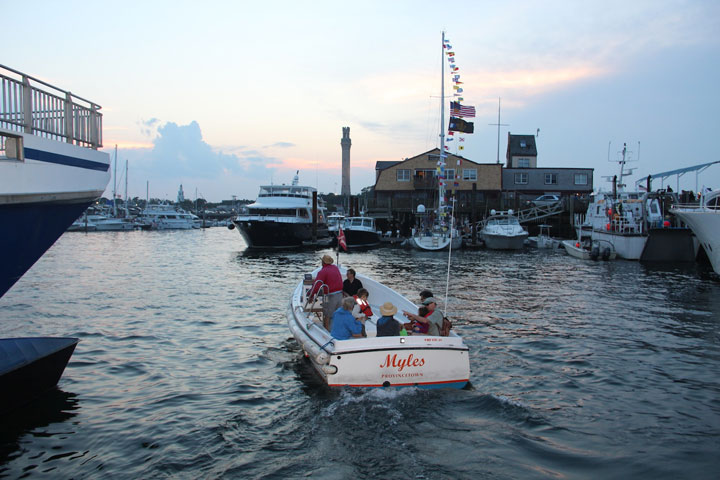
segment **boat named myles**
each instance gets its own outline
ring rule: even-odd
[[[367,337],[344,340],[336,340],[324,327],[321,319],[323,298],[315,299],[308,298],[309,291],[313,289],[313,279],[317,274],[318,268],[300,281],[292,293],[287,316],[289,328],[315,369],[327,385],[334,387],[346,386],[355,387],[404,387],[411,386],[426,388],[464,387],[469,382],[469,352],[461,337],[451,330],[449,336],[435,336],[421,335],[376,337],[379,316],[375,313],[364,323]],[[370,294],[372,312],[379,312],[380,306],[387,302],[392,303],[398,310],[417,311],[417,306],[390,288],[364,275],[356,274]],[[345,274],[346,270],[340,266],[341,274]]]

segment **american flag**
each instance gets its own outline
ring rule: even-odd
[[[338,246],[343,248],[343,250],[347,251],[347,248],[346,239],[341,226],[339,229],[337,240],[338,238]]]
[[[451,116],[461,117],[474,118],[475,116],[475,106],[464,106],[457,102],[451,102]]]

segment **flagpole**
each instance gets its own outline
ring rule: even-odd
[[[445,155],[444,112],[444,75],[445,53],[445,33],[443,30],[442,35],[441,62],[441,93],[440,97],[441,101],[441,128],[440,137],[441,141],[440,156],[441,167],[444,162]],[[436,175],[438,182],[438,215],[441,215],[443,203],[443,190],[439,175]]]

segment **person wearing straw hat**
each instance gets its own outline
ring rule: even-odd
[[[423,300],[422,304],[427,307],[430,313],[425,317],[403,310],[403,314],[408,318],[424,324],[428,324],[428,335],[439,337],[443,322],[443,314],[437,307],[437,300],[433,297],[429,297]]]
[[[322,287],[325,297],[323,303],[323,323],[326,330],[330,331],[333,313],[341,306],[342,296],[343,280],[339,268],[333,264],[333,258],[326,254],[321,257],[322,267],[314,280],[314,285],[310,295],[316,295]]]
[[[397,312],[397,308],[390,302],[385,302],[380,308],[380,314],[382,315],[377,322],[377,337],[386,336],[400,336],[401,324],[393,317]]]

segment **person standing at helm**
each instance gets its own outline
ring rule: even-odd
[[[313,284],[313,288],[310,293],[311,297],[318,294],[321,288],[325,296],[323,303],[323,324],[326,330],[330,331],[331,327],[332,314],[340,307],[342,299],[343,280],[339,268],[333,264],[333,258],[327,254],[322,256],[322,267],[315,278]]]

